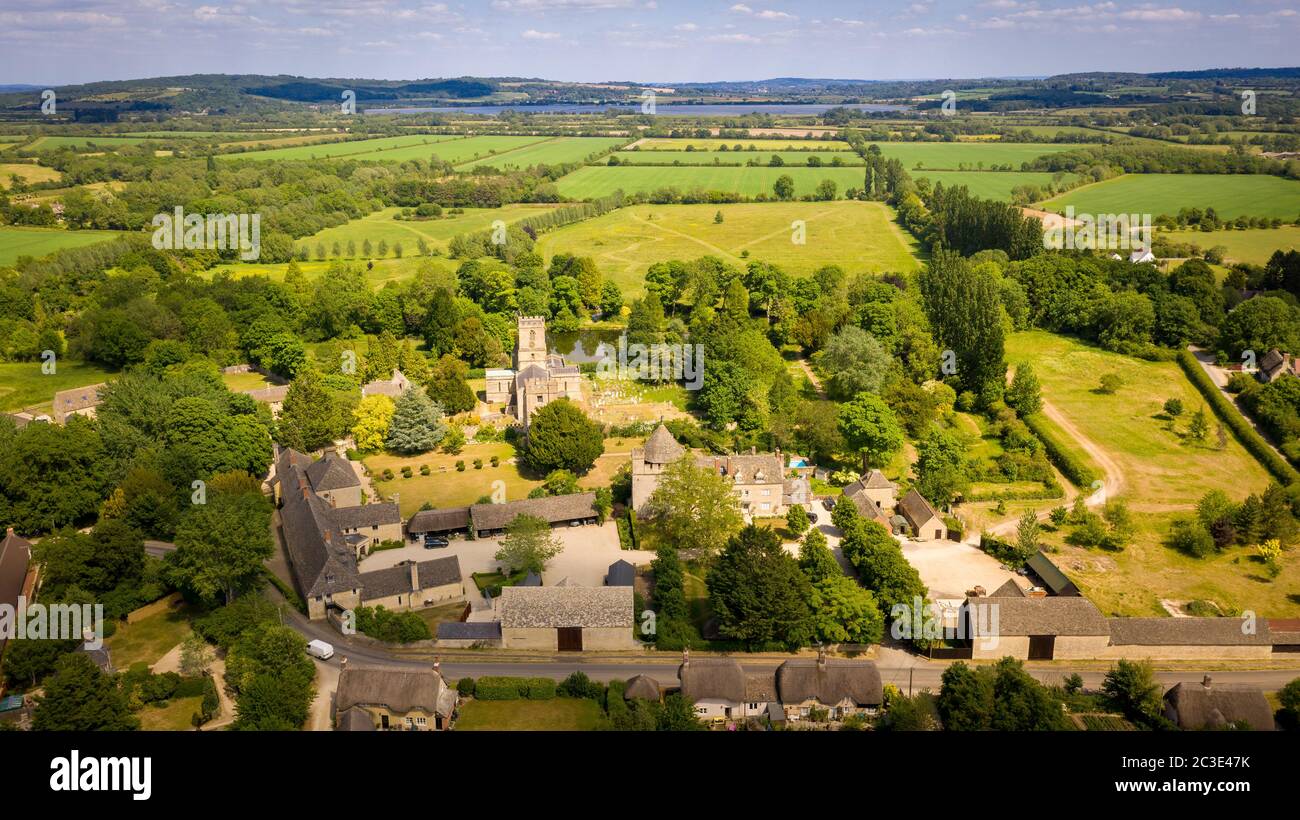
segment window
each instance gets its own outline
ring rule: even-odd
[[[754,702],[756,703],[750,703],[749,705],[749,709],[753,710],[757,710],[758,708],[758,703]]]
[[[412,718],[408,716],[404,718],[405,726],[409,729],[413,723]]]
[[[416,718],[415,721],[416,725],[424,729],[427,725],[427,718],[422,716]]]
[[[769,489],[764,489],[762,492],[762,496],[766,497],[771,495],[771,490]]]

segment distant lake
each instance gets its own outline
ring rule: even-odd
[[[819,115],[832,108],[839,107],[871,112],[891,112],[909,110],[911,106],[884,104],[851,104],[839,106],[826,104],[760,103],[717,104],[677,104],[659,103],[656,108],[656,114],[670,116],[720,116],[756,113],[791,115]],[[494,116],[506,112],[565,114],[639,113],[639,103],[601,105],[579,104],[527,104],[448,106],[397,108],[365,108],[365,114],[395,114],[458,113]]]

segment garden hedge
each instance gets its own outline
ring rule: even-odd
[[[1081,489],[1090,487],[1099,477],[1096,471],[1076,457],[1065,444],[1058,439],[1054,431],[1049,427],[1042,413],[1035,413],[1023,417],[1024,423],[1043,444],[1048,458],[1066,478]]]
[[[505,677],[499,676],[480,677],[475,683],[474,698],[481,700],[515,700],[519,699],[540,700],[554,699],[556,692],[556,685],[554,680],[546,678]]]

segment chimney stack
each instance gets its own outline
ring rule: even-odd
[[[1212,681],[1211,676],[1205,675],[1202,682],[1202,686],[1207,689],[1211,688]]]
[[[689,666],[690,659],[689,652],[689,648],[685,647],[683,650],[683,655],[682,666],[685,667]]]
[[[819,647],[818,652],[818,657],[817,662],[819,671],[825,671],[827,664],[827,659],[824,647]]]
[[[347,656],[342,656],[340,663],[340,668],[344,670],[347,666],[348,662]]]
[[[440,675],[440,656],[436,655],[433,661],[433,671]]]

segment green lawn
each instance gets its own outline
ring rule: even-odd
[[[722,139],[716,138],[648,138],[639,142],[638,149],[642,151],[686,151],[688,146],[699,152],[709,152],[716,151],[724,145],[728,148],[728,153],[732,153],[737,145],[742,147],[741,155],[749,155],[752,147],[754,152],[791,150],[826,151],[850,151],[851,147],[848,143],[840,140],[822,140],[762,138]]]
[[[259,389],[273,385],[274,383],[258,372],[250,372],[246,373],[234,373],[222,374],[222,381],[231,392],[238,392]]]
[[[1072,150],[1084,146],[1067,143],[1016,143],[992,141],[988,142],[892,142],[876,143],[885,157],[900,160],[906,169],[915,176],[920,169],[956,170],[985,168],[1010,165],[1013,170],[1020,170],[1022,164],[1044,155]]]
[[[1256,229],[1206,232],[1198,231],[1162,231],[1159,235],[1177,243],[1193,243],[1206,250],[1219,245],[1227,249],[1226,261],[1263,265],[1276,250],[1286,251],[1300,248],[1300,226],[1290,225],[1274,229]]]
[[[114,635],[105,641],[115,667],[124,670],[139,662],[152,664],[185,639],[191,632],[187,611],[183,608],[170,608],[144,618],[134,623],[120,623]]]
[[[65,248],[79,247],[113,239],[124,234],[113,231],[79,230],[66,230],[51,228],[0,226],[0,265],[12,265],[21,256],[41,257]]]
[[[512,701],[488,701],[472,700],[462,705],[455,729],[465,731],[590,731],[601,727],[606,719],[597,701],[586,699],[557,698],[543,701],[518,700]]]
[[[646,270],[656,262],[674,259],[689,260],[710,254],[742,269],[750,259],[771,262],[796,275],[808,275],[824,265],[837,264],[849,271],[904,272],[918,269],[916,244],[892,220],[891,209],[880,203],[853,201],[804,203],[758,203],[715,205],[648,205],[632,206],[540,235],[537,249],[547,259],[562,252],[593,256],[604,275],[615,282],[628,294],[641,293]],[[804,219],[806,231],[805,244],[793,243],[791,224]],[[720,211],[724,217],[721,225],[713,220]]]
[[[31,407],[46,411],[52,408],[54,394],[59,391],[103,382],[109,379],[114,373],[96,365],[70,359],[56,361],[56,372],[48,375],[41,372],[41,361],[0,363],[0,411],[12,412]]]
[[[352,157],[397,149],[414,148],[423,150],[422,158],[427,158],[433,144],[462,138],[455,135],[415,134],[403,136],[338,142],[322,144],[295,145],[287,147],[223,155],[218,159],[299,160],[347,156]],[[296,136],[285,139],[301,139]]]
[[[1062,213],[1067,206],[1073,206],[1077,212],[1097,214],[1112,213],[1141,213],[1174,215],[1183,207],[1214,208],[1221,218],[1244,216],[1277,217],[1293,221],[1300,212],[1300,181],[1265,175],[1155,174],[1128,174],[1107,181],[1082,187],[1041,203],[1047,209]]]
[[[1013,188],[1022,185],[1036,185],[1043,189],[1057,180],[1058,174],[1044,172],[934,171],[909,171],[915,179],[928,178],[933,185],[942,184],[946,187],[966,186],[972,195],[982,198],[1010,201]],[[1073,174],[1061,175],[1064,180],[1073,179]]]
[[[413,250],[400,259],[391,257],[375,260],[373,268],[364,271],[365,278],[376,290],[391,281],[399,281],[410,278],[423,266],[430,266],[451,273],[459,266],[457,261],[436,257],[420,257],[413,255]],[[265,276],[276,281],[283,281],[288,263],[267,264],[261,263],[235,263],[218,266],[202,275],[210,276],[218,272],[227,272],[237,278],[249,276]],[[308,280],[319,278],[331,267],[332,261],[297,263]],[[345,262],[365,267],[366,262],[362,260],[341,260]],[[315,242],[310,246],[314,255]]]
[[[621,167],[587,166],[560,179],[557,186],[562,195],[579,199],[604,197],[617,191],[650,193],[663,188],[675,188],[683,192],[695,190],[730,192],[746,196],[771,195],[775,181],[782,175],[789,175],[795,183],[795,196],[811,195],[822,181],[828,179],[835,181],[841,194],[850,187],[862,188],[863,172],[860,168],[754,167]]]
[[[457,170],[469,170],[482,166],[490,166],[503,169],[510,168],[521,169],[540,164],[563,164],[581,162],[594,154],[614,148],[627,142],[627,138],[571,137],[554,137],[545,141],[526,145],[520,148],[499,153],[493,156],[472,161],[459,166]]]
[[[670,150],[652,151],[650,150],[620,151],[616,155],[619,164],[626,165],[676,164],[685,165],[745,165],[755,159],[766,167],[774,156],[779,156],[786,166],[807,166],[810,159],[816,158],[823,166],[830,166],[836,159],[844,166],[862,166],[866,163],[857,153],[849,151],[799,151],[713,152]],[[607,163],[608,159],[602,158],[600,163]]]
[[[193,729],[192,715],[201,709],[203,696],[173,699],[165,706],[147,706],[137,713],[141,723],[141,729],[147,731],[189,731]]]
[[[400,208],[386,208],[336,227],[328,228],[313,235],[296,241],[297,247],[306,247],[315,261],[317,244],[324,242],[327,252],[332,252],[332,246],[335,241],[340,243],[342,252],[346,254],[348,240],[354,241],[360,259],[364,240],[369,239],[372,243],[372,258],[376,258],[378,243],[382,240],[388,243],[390,257],[394,254],[393,245],[399,241],[403,246],[404,256],[414,256],[417,252],[417,241],[423,237],[430,246],[445,250],[450,239],[460,234],[489,230],[494,221],[501,220],[509,224],[547,211],[557,206],[532,204],[510,204],[499,208],[467,209],[462,214],[452,215],[448,214],[436,219],[400,220],[392,218],[400,212]]]

